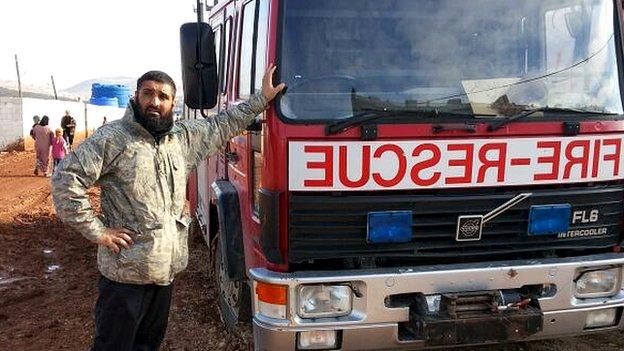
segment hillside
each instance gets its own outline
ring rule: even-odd
[[[102,78],[98,78],[86,80],[71,87],[64,89],[63,91],[71,94],[80,96],[84,99],[89,99],[91,95],[91,88],[92,84],[96,83],[105,84],[119,84],[126,85],[132,88],[135,86],[137,78],[123,77],[104,77]]]
[[[52,87],[50,86],[22,85],[22,96],[27,98],[50,99],[54,99],[54,93]],[[0,97],[18,97],[19,95],[17,82],[11,81],[0,81]],[[59,100],[76,101],[79,95],[72,94],[64,91],[58,91],[57,93]]]

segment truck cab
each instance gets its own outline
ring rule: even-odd
[[[286,82],[287,88],[243,135],[233,138],[224,150],[201,163],[189,191],[202,232],[209,246],[224,319],[232,330],[240,321],[251,321],[257,350],[343,350],[420,349],[561,337],[620,329],[624,298],[622,287],[623,141],[622,1],[618,0],[527,0],[510,2],[495,0],[314,0],[226,0],[214,5],[205,18],[214,33],[219,80],[216,113],[238,104],[260,90],[263,73],[272,62],[278,66],[275,82]]]

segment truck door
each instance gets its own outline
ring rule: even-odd
[[[248,0],[242,4],[239,14],[239,29],[238,42],[239,52],[237,66],[237,76],[235,90],[237,103],[244,101],[262,88],[262,78],[266,68],[268,16],[268,0]],[[259,123],[255,129],[233,139],[231,150],[237,154],[238,162],[231,164],[235,176],[231,178],[239,190],[245,247],[253,247],[258,238],[253,238],[259,235],[260,230],[257,212],[257,194],[261,180],[261,170],[263,162],[262,141],[264,123]],[[247,266],[251,263],[250,257],[246,255]],[[246,254],[250,254],[252,250],[246,250]],[[258,119],[264,119],[264,113]]]
[[[253,31],[255,12],[255,1],[246,1],[237,5],[238,12],[233,23],[236,24],[232,44],[232,51],[234,59],[232,63],[234,70],[231,89],[232,95],[232,105],[240,104],[250,96],[250,78],[246,71],[252,54],[253,42]],[[249,214],[249,199],[248,195],[249,191],[248,180],[250,175],[249,166],[248,136],[245,134],[233,138],[228,145],[225,152],[228,174],[230,182],[234,185],[238,192],[241,215],[241,221],[243,225],[243,232],[246,232],[245,228]]]

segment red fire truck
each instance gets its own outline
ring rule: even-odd
[[[229,329],[235,330],[238,322],[252,322],[257,350],[358,350],[431,348],[550,338],[620,329],[624,304],[621,249],[624,190],[623,43],[621,0],[354,0],[228,0],[211,7],[198,35],[182,35],[183,51],[199,43],[209,54],[199,65],[186,59],[185,93],[199,96],[200,103],[188,106],[215,113],[241,102],[260,89],[262,75],[271,62],[278,66],[275,80],[289,86],[243,135],[233,138],[222,152],[199,165],[188,194],[211,254],[222,314]],[[201,67],[210,68],[209,74],[192,74]]]

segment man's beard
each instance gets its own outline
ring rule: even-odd
[[[147,108],[143,111],[137,97],[137,101],[133,101],[133,106],[135,113],[135,117],[138,123],[142,125],[147,131],[155,137],[161,136],[169,132],[173,124],[173,108],[165,114],[159,116],[147,115]]]

